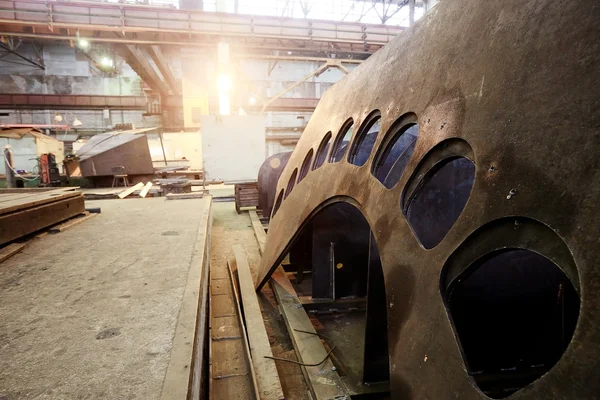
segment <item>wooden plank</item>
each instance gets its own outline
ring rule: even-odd
[[[12,199],[4,202],[0,202],[0,215],[8,214],[14,212],[49,203],[73,197],[81,196],[81,191],[52,190],[41,193],[32,194],[28,194],[21,198],[17,199]]]
[[[166,195],[166,199],[169,200],[177,200],[194,199],[203,198],[204,196],[204,192],[200,191],[196,192],[186,193],[170,193]]]
[[[201,329],[205,321],[201,321],[204,316],[204,306],[207,295],[204,290],[208,283],[204,284],[203,277],[207,277],[210,227],[212,221],[211,212],[211,203],[210,198],[206,198],[200,208],[203,222],[199,225],[198,233],[183,295],[181,308],[179,313],[168,367],[160,396],[160,400],[184,400],[188,398],[188,387],[191,399],[197,398],[202,383],[199,377],[203,376],[202,362],[198,363],[197,359],[204,360],[204,342],[206,330]],[[190,368],[192,361],[194,361],[194,366]]]
[[[260,253],[262,253],[266,244],[267,235],[259,218],[255,210],[249,210],[249,214],[254,232],[255,237],[258,243]]]
[[[141,182],[140,182],[135,185],[126,189],[119,194],[118,196],[121,200],[122,199],[128,196],[137,190],[139,190],[145,185]]]
[[[0,215],[0,244],[6,243],[21,237],[58,223],[79,214],[85,212],[85,208],[84,199],[80,192],[76,195],[60,200],[4,215]]]
[[[298,330],[316,333],[312,324],[283,268],[279,267],[272,275],[270,283],[278,303],[299,361],[306,364],[317,364],[328,356],[319,336],[296,331]],[[351,398],[345,390],[339,375],[333,369],[333,362],[329,358],[317,366],[302,366],[302,370],[314,400],[344,398]]]
[[[4,261],[23,250],[27,245],[26,243],[13,243],[1,249],[0,250],[0,262]]]
[[[141,191],[139,195],[140,197],[145,198],[148,193],[152,187],[153,186],[152,182],[148,182]]]
[[[86,211],[80,216],[69,220],[59,225],[51,227],[49,230],[50,233],[57,233],[62,232],[67,229],[91,218],[97,215],[96,213],[90,213]]]
[[[240,245],[233,245],[234,256],[237,264],[238,277],[241,296],[241,301],[244,312],[244,316],[247,329],[252,361],[256,375],[261,400],[277,400],[284,399],[283,391],[277,370],[275,360],[264,357],[274,357],[272,352],[255,289],[255,286],[245,252]]]
[[[256,377],[256,372],[254,368],[253,362],[248,341],[247,342],[248,334],[243,321],[238,293],[233,274],[233,267],[237,265],[235,258],[229,258],[227,264],[232,290],[233,297],[240,326],[242,333],[242,338],[241,340],[244,346],[247,365],[250,372],[253,387],[252,393],[255,399],[256,400],[261,399],[258,389],[258,385]]]

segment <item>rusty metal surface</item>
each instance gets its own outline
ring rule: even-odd
[[[438,399],[488,399],[469,375],[445,300],[445,293],[470,266],[486,255],[505,248],[528,249],[551,260],[565,273],[581,301],[576,329],[560,360],[545,374],[505,399],[594,399],[600,392],[598,373],[600,366],[600,271],[599,220],[597,209],[600,192],[600,93],[597,86],[600,68],[600,4],[592,0],[523,2],[515,0],[481,2],[454,0],[441,2],[427,16],[327,91],[312,117],[279,180],[276,198],[290,186],[271,220],[259,278],[259,287],[265,284],[274,268],[282,261],[302,227],[326,205],[344,200],[360,209],[368,221],[379,248],[386,288],[391,398]],[[421,191],[425,177],[442,164],[457,158],[471,160],[475,167],[473,184],[463,209],[441,237],[432,238],[424,247],[405,215]],[[326,162],[295,185],[288,181],[300,168],[309,150],[316,152],[329,131],[334,139],[349,117],[357,128],[375,110],[381,111],[382,125],[369,158],[363,166],[351,165],[346,154],[341,162]],[[388,189],[372,174],[374,159],[394,122],[411,112],[418,118],[419,134],[414,151],[397,183]]]
[[[258,193],[259,191],[258,208],[261,210],[264,217],[270,217],[275,200],[275,198],[277,183],[292,153],[290,152],[281,152],[273,155],[267,158],[260,167],[258,175]]]

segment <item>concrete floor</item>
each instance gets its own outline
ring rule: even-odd
[[[202,215],[202,200],[167,201],[163,198],[86,201],[86,207],[102,207],[102,214],[58,234],[36,239],[21,253],[0,264],[0,400],[32,399],[159,399],[168,364],[176,325]]]

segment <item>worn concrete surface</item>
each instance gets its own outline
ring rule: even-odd
[[[155,399],[159,397],[169,360],[174,333],[194,246],[198,233],[202,200],[169,202],[162,198],[87,201],[87,207],[102,207],[102,214],[61,233],[34,240],[23,252],[0,264],[0,398],[9,400],[24,399]]]

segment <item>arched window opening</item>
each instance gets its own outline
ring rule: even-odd
[[[571,281],[556,264],[541,254],[529,250],[513,248],[494,252],[481,257],[465,270],[446,290],[442,289],[442,295],[446,303],[464,355],[468,370],[479,388],[490,398],[504,398],[535,381],[551,369],[558,361],[566,349],[573,335],[579,314],[580,299]]]
[[[391,189],[400,179],[414,151],[418,137],[419,127],[417,123],[404,123],[406,118],[401,117],[390,129],[387,133],[382,144],[381,148],[375,158],[373,165],[372,173],[386,188]]]
[[[417,189],[405,203],[403,211],[413,231],[425,249],[433,248],[441,242],[461,214],[470,196],[475,176],[475,164],[469,159],[462,157],[454,157],[442,161],[429,170],[420,182]]]
[[[357,135],[351,147],[348,157],[348,161],[352,164],[359,166],[364,165],[368,160],[373,148],[378,135],[381,129],[381,113],[377,110],[375,110],[367,117],[359,130]]]
[[[328,132],[322,141],[318,148],[313,167],[312,169],[315,170],[322,166],[326,159],[329,151],[332,134]]]
[[[330,162],[338,162],[343,159],[353,134],[354,123],[352,119],[349,119],[344,125],[336,137],[330,156]]]
[[[283,198],[284,192],[282,188],[277,198],[273,207],[272,217],[271,218],[275,216],[281,205]]]
[[[297,168],[295,168],[288,182],[288,184],[285,191],[284,199],[286,199],[291,193],[295,185],[296,180],[298,171]]]
[[[310,169],[310,167],[312,160],[313,155],[313,151],[311,148],[305,157],[301,167],[300,172],[298,179],[298,183],[304,179],[308,173]]]

